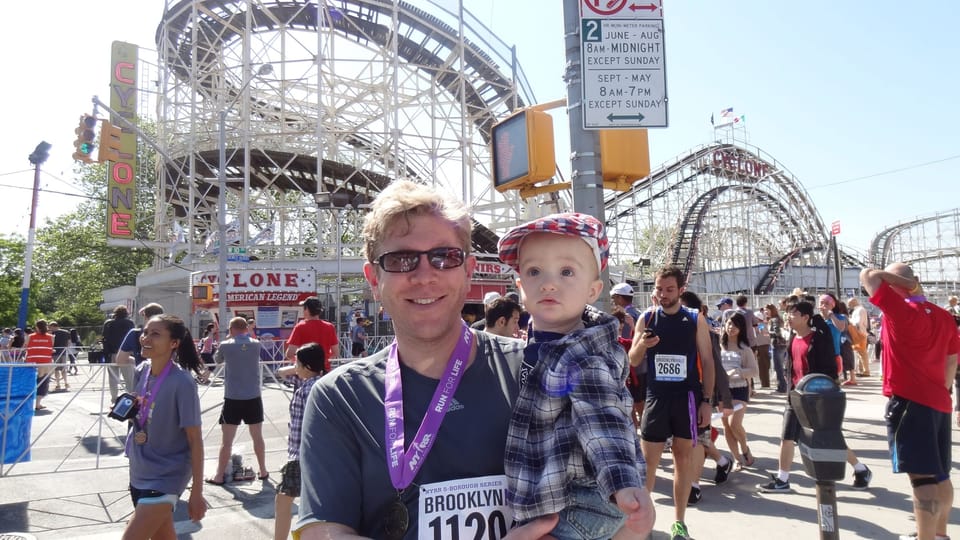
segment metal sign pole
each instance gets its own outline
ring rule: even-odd
[[[564,77],[567,87],[567,108],[570,137],[571,180],[574,211],[591,215],[605,224],[602,175],[600,161],[598,132],[584,130],[582,108],[582,76],[580,22],[580,0],[564,0],[564,31],[566,54],[566,70]],[[603,269],[600,276],[605,288],[595,304],[600,310],[609,311],[610,307],[609,289],[610,282],[608,269]]]

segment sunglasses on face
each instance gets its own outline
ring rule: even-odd
[[[428,263],[434,268],[439,270],[450,269],[462,266],[465,260],[465,253],[463,249],[452,247],[441,247],[424,251],[404,250],[384,253],[377,260],[378,264],[384,271],[392,273],[404,273],[414,271],[418,266],[422,255],[426,255]]]

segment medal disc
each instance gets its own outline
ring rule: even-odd
[[[134,436],[134,442],[141,445],[145,444],[147,441],[147,434],[143,431],[137,431]]]
[[[407,509],[400,499],[394,501],[387,506],[384,518],[384,529],[385,537],[389,540],[399,540],[403,538],[409,526],[409,517]]]

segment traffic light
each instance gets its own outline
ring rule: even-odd
[[[213,298],[213,285],[208,283],[203,284],[192,285],[191,296],[193,300],[210,302]]]
[[[538,182],[552,178],[556,169],[552,117],[544,111],[528,108],[515,113],[492,128],[493,183],[496,190],[502,192],[512,189],[522,189],[531,187]]]
[[[100,141],[97,162],[113,161],[115,162],[120,160],[120,141],[121,129],[104,119],[101,126]]]
[[[621,130],[599,130],[599,140],[601,160],[601,171],[604,188],[621,191],[629,191],[634,183],[650,175],[650,164],[648,134],[648,129],[631,129]]]
[[[79,124],[75,131],[77,138],[74,143],[76,150],[72,156],[75,160],[90,164],[94,162],[91,157],[94,147],[95,132],[94,129],[96,125],[97,119],[89,115],[85,114],[80,117]]]

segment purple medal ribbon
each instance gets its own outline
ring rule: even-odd
[[[397,490],[402,490],[411,484],[435,441],[437,433],[466,368],[471,348],[473,336],[467,325],[463,324],[461,337],[456,346],[437,387],[419,428],[408,450],[404,451],[404,427],[402,385],[396,339],[391,345],[386,365],[385,382],[385,435],[387,463],[392,484]]]
[[[146,423],[149,418],[149,410],[155,398],[160,386],[169,373],[172,367],[173,359],[171,359],[158,376],[152,388],[147,392],[147,384],[149,380],[149,374],[143,378],[140,390],[141,403],[137,413],[137,423],[140,429],[146,430]]]

